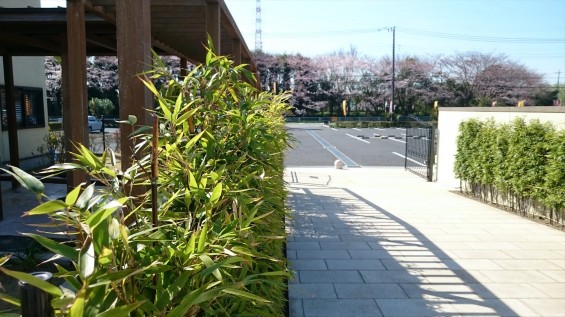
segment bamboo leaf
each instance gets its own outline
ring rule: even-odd
[[[48,201],[40,205],[25,213],[27,215],[35,215],[48,214],[65,209],[65,208],[69,206],[64,202],[59,200],[51,200],[53,201]]]
[[[157,99],[159,103],[161,111],[163,111],[163,114],[166,120],[170,121],[168,122],[173,122],[172,118],[172,114],[169,108],[168,107],[167,102],[163,97],[158,91],[156,87],[154,85],[152,81],[148,80],[142,80],[143,84],[152,92]]]
[[[113,214],[118,208],[123,207],[123,204],[129,199],[126,197],[122,197],[117,200],[113,200],[101,207],[97,208],[97,211],[91,215],[87,220],[86,218],[86,223],[93,229],[97,227],[101,223]]]
[[[88,207],[88,203],[92,197],[94,193],[94,188],[95,184],[93,183],[84,190],[79,197],[76,202],[76,206],[81,209],[83,210],[87,208]]]
[[[72,191],[68,193],[65,199],[65,202],[68,206],[73,205],[76,203],[78,196],[83,185],[84,187],[85,183],[83,183],[73,189]]]
[[[188,254],[190,254],[194,252],[196,244],[196,236],[195,234],[191,234],[191,236],[187,245],[186,251],[184,251]]]
[[[253,300],[259,301],[265,303],[269,303],[271,302],[259,296],[240,290],[232,288],[227,288],[222,290],[222,292],[238,296],[238,297],[242,297]]]
[[[41,279],[30,274],[9,270],[5,268],[0,267],[0,271],[1,271],[5,274],[15,278],[26,283],[34,286],[48,293],[58,297],[62,295],[62,291],[57,287],[48,282]]]
[[[188,143],[186,144],[185,149],[186,150],[190,150],[200,139],[205,133],[207,131],[203,131],[201,132],[190,139]]]
[[[85,302],[86,290],[82,288],[75,297],[74,302],[70,309],[70,317],[82,317],[84,313]]]
[[[182,107],[183,98],[183,94],[179,94],[176,100],[172,116],[171,115],[172,119],[171,121],[174,125],[177,122],[178,118],[178,116]]]
[[[115,307],[97,315],[97,317],[117,317],[128,316],[130,312],[134,311],[137,308],[143,304],[143,302],[136,302],[131,304]]]
[[[98,261],[100,265],[105,265],[111,263],[113,252],[112,250],[106,247],[103,247],[98,257]]]
[[[59,164],[56,164],[47,168],[46,169],[47,172],[52,171],[65,171],[69,170],[82,169],[83,167],[82,165],[75,163],[63,163]]]
[[[24,235],[32,238],[44,247],[51,251],[55,253],[63,256],[71,260],[76,261],[78,257],[79,252],[74,248],[64,244],[55,241],[43,236],[31,233],[24,233]]]
[[[203,252],[205,248],[207,235],[208,231],[208,222],[205,222],[201,230],[198,243],[198,253],[202,253]]]
[[[163,309],[172,302],[175,297],[179,292],[185,288],[186,284],[192,273],[192,272],[188,271],[184,271],[177,279],[175,279],[173,283],[167,286],[164,290],[165,294],[162,295],[155,304],[157,308],[161,310]]]
[[[212,259],[205,255],[200,256],[200,258],[207,267],[206,269],[201,271],[200,274],[204,276],[211,273],[220,281],[223,279],[220,273],[219,268],[224,267],[231,264],[244,261],[244,259],[236,256],[230,257],[222,261],[218,262],[214,262]]]
[[[76,291],[80,289],[81,288],[81,284],[76,277],[76,274],[72,273],[72,275],[66,273],[70,272],[69,271],[63,267],[56,263],[54,263],[59,273],[63,273],[59,275],[68,283],[68,284],[72,290]]]
[[[193,173],[189,171],[188,170],[189,180],[189,186],[191,190],[197,190],[199,188]]]
[[[18,307],[22,306],[21,305],[20,300],[17,298],[10,296],[9,295],[0,293],[0,300]],[[4,315],[0,314],[1,317],[3,317],[7,315]],[[20,315],[16,315],[14,316],[18,316]]]
[[[184,297],[180,304],[173,309],[166,317],[184,317],[187,312],[194,306],[204,302],[212,300],[218,297],[220,293],[220,289],[213,289],[204,291],[204,287],[202,287],[189,293]]]
[[[1,169],[14,177],[23,187],[32,192],[38,195],[43,195],[45,188],[42,182],[33,176],[24,171],[19,168],[14,166],[8,165],[12,170]]]
[[[103,165],[95,155],[88,149],[82,144],[79,144],[79,153],[81,154],[74,154],[75,157],[83,164],[93,169],[103,166]]]
[[[220,181],[215,187],[212,193],[210,198],[210,202],[213,204],[216,204],[221,196],[222,192],[222,184]]]
[[[0,257],[0,266],[4,265],[7,261],[8,262],[11,256],[9,255],[5,255],[7,256]]]
[[[85,241],[85,242],[79,253],[78,263],[79,269],[79,273],[82,278],[85,279],[91,276],[94,271],[95,263],[95,259],[94,246],[92,242],[92,238],[89,236]]]
[[[210,272],[214,275],[214,277],[220,281],[222,281],[222,276],[220,272],[217,267],[214,267],[214,261],[209,257],[209,256],[205,255],[198,256],[206,266],[208,268],[213,267],[213,269],[205,271],[208,272],[205,274],[204,272],[201,274],[205,275]]]
[[[112,240],[116,240],[118,238],[120,231],[120,225],[119,221],[115,218],[112,218],[111,222],[110,222],[108,230],[109,232],[109,236]]]

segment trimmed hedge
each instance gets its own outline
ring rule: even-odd
[[[563,219],[565,200],[565,131],[558,131],[549,123],[541,123],[538,119],[528,122],[520,118],[508,124],[497,123],[492,119],[485,121],[473,119],[461,123],[457,140],[457,151],[454,169],[455,174],[461,181],[461,190],[495,204],[502,204],[523,215],[544,217],[554,224],[564,224]]]

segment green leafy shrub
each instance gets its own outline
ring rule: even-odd
[[[548,218],[551,222],[562,223],[565,197],[562,185],[565,184],[563,139],[563,131],[556,131],[552,125],[535,120],[526,123],[524,119],[517,119],[509,124],[496,124],[494,120],[482,121],[472,119],[461,123],[457,140],[457,150],[454,168],[455,175],[462,181],[462,189],[474,195],[495,203],[503,203],[523,214],[534,213]]]
[[[88,104],[90,113],[98,118],[103,117],[101,116],[106,116],[111,113],[114,109],[115,107],[113,103],[110,99],[104,98],[105,99],[97,98],[93,98],[89,100]]]
[[[77,186],[62,200],[52,200],[45,196],[43,184],[36,178],[14,167],[9,172],[27,188],[37,194],[42,203],[26,215],[49,214],[58,235],[67,238],[68,242],[62,243],[34,234],[27,234],[58,257],[68,258],[72,264],[70,268],[58,266],[58,277],[63,278],[72,293],[24,274],[1,267],[9,257],[0,258],[0,271],[36,286],[53,295],[52,305],[58,314],[65,316],[284,316],[286,281],[288,274],[283,248],[285,235],[284,226],[286,194],[283,179],[283,154],[289,140],[284,124],[283,114],[288,110],[287,95],[275,95],[259,91],[241,78],[253,81],[252,75],[242,66],[233,66],[231,61],[209,51],[204,65],[198,66],[179,83],[169,74],[156,71],[148,73],[144,83],[156,96],[158,107],[153,113],[155,120],[153,128],[135,126],[136,118],[129,117],[136,151],[131,168],[119,173],[107,165],[113,154],[109,149],[100,158],[79,144],[74,154],[79,163],[59,164],[47,169],[46,173],[59,173],[71,170],[83,170],[94,182],[87,187]],[[149,79],[168,78],[167,84],[160,92]],[[16,299],[0,296],[4,300],[17,304]]]

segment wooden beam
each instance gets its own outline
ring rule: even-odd
[[[126,121],[129,115],[135,115],[137,119],[137,125],[147,125],[151,122],[147,109],[153,109],[153,98],[150,92],[139,79],[138,75],[148,70],[152,64],[151,44],[152,45],[151,29],[150,0],[115,0],[116,10],[116,21],[119,68],[119,86],[120,118]],[[123,126],[121,136],[122,171],[130,167],[133,153],[133,145],[129,137],[128,127]]]
[[[66,46],[61,55],[62,61],[63,79],[63,124],[67,154],[67,161],[75,160],[70,153],[75,151],[73,143],[81,143],[87,147],[89,142],[87,130],[87,91],[86,58],[85,8],[83,3],[79,0],[67,0],[67,34],[66,41],[62,41]],[[87,181],[85,172],[74,171],[67,174],[67,190],[71,190],[82,183]]]
[[[210,37],[216,54],[220,55],[222,51],[221,48],[221,27],[220,13],[220,6],[217,0],[208,0],[206,3],[206,32]],[[205,45],[207,41],[205,39],[204,43]]]
[[[99,5],[99,4],[94,5],[91,1],[86,0],[85,3],[86,9],[93,14],[100,17],[105,20],[105,21],[115,25],[116,23],[116,19],[115,14],[108,12],[103,5]],[[114,1],[116,0],[111,0]]]
[[[13,64],[12,56],[8,55],[3,55],[4,72],[6,101],[7,104],[6,111],[8,127],[8,133],[10,157],[10,164],[17,167],[20,166],[19,162],[20,160],[19,153],[16,108],[16,95],[14,79]],[[19,182],[12,178],[12,188],[14,189],[20,187]]]
[[[95,45],[115,52],[117,50],[117,46],[115,41],[111,40],[110,38],[99,36],[94,34],[90,34],[87,38],[88,43],[94,44]]]
[[[162,51],[166,52],[170,55],[179,56],[177,57],[183,58],[187,58],[184,54],[171,47],[163,42],[153,38],[152,41],[152,46],[153,46],[162,50]]]
[[[2,32],[0,35],[0,41],[4,42],[7,41],[26,45],[27,46],[31,46],[35,47],[55,53],[60,51],[60,47],[56,44],[36,37],[33,37],[22,34],[6,33]]]

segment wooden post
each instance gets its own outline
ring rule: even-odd
[[[153,109],[153,98],[150,92],[139,79],[138,75],[150,69],[152,63],[151,44],[151,33],[150,0],[115,0],[116,10],[117,52],[119,64],[119,90],[120,116],[121,120],[127,120],[129,115],[135,115],[137,119],[137,125],[149,125],[150,117],[146,109]],[[122,167],[123,171],[131,166],[131,160],[133,153],[133,145],[128,136],[131,131],[126,125],[121,125],[121,147]]]
[[[220,6],[217,0],[207,0],[206,5],[206,12],[207,10],[206,19],[206,28],[207,32],[211,39],[214,47],[214,52],[219,55],[221,54],[221,30],[220,25],[221,21],[220,17],[221,13],[220,10]]]
[[[63,103],[63,126],[65,137],[65,143],[67,154],[67,161],[75,160],[69,152],[73,152],[75,148],[72,142],[81,143],[88,148],[89,144],[87,129],[87,91],[86,68],[86,43],[85,20],[85,6],[83,2],[78,0],[67,0],[67,36],[66,45],[61,56],[62,61]],[[67,174],[67,190],[69,191],[87,180],[85,172],[74,171]]]
[[[181,80],[185,80],[184,79],[188,74],[188,64],[187,59],[183,58],[180,58],[180,72]]]
[[[6,104],[7,102],[6,112],[8,128],[8,133],[10,157],[10,164],[13,166],[20,167],[19,163],[20,159],[19,154],[18,137],[16,111],[16,95],[14,79],[12,56],[7,54],[3,56],[4,74],[5,82]],[[20,186],[18,181],[12,178],[12,189],[16,189]]]
[[[236,66],[241,64],[242,62],[242,55],[241,40],[239,39],[234,39],[233,42],[233,60]]]

